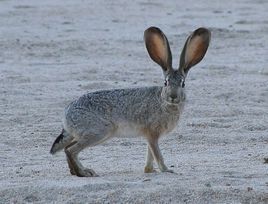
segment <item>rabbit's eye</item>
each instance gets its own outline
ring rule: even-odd
[[[185,86],[185,82],[183,80],[182,84],[182,88],[186,87]]]
[[[168,85],[168,81],[166,79],[164,82],[165,87],[166,86]]]
[[[164,86],[169,86],[170,79],[168,75],[165,79],[164,84]]]

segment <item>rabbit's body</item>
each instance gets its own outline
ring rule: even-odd
[[[162,157],[158,143],[160,136],[169,132],[174,129],[178,121],[184,106],[185,96],[184,88],[185,84],[185,79],[190,68],[202,60],[208,47],[210,39],[210,32],[204,28],[199,28],[191,35],[187,39],[180,58],[180,64],[178,69],[172,69],[172,57],[167,38],[159,28],[151,27],[145,31],[144,36],[146,47],[151,58],[160,65],[163,71],[165,79],[165,86],[161,87],[150,87],[127,89],[119,89],[95,92],[84,95],[77,100],[73,102],[65,109],[65,113],[62,132],[54,142],[50,151],[53,154],[62,149],[66,150],[65,151],[71,174],[86,177],[98,175],[91,169],[88,169],[82,166],[78,159],[78,153],[87,147],[96,145],[116,135],[143,135],[148,142],[146,164],[144,170],[147,173],[154,172],[153,161],[157,163],[161,172],[174,172],[167,168]]]
[[[113,135],[143,135],[146,137],[147,132],[153,132],[160,136],[173,130],[179,119],[179,117],[184,105],[185,96],[184,92],[181,93],[180,102],[176,104],[169,104],[161,97],[162,87],[142,87],[144,88],[124,89],[120,89],[94,92],[84,95],[77,100],[71,103],[65,110],[64,129],[72,135],[76,137],[90,137],[99,131],[103,132],[105,128],[106,130],[101,137],[109,137]],[[131,131],[131,133],[125,132],[127,131]]]

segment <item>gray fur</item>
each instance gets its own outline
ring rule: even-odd
[[[107,127],[109,133],[119,131],[120,126],[127,125],[134,128],[140,132],[144,129],[149,129],[156,132],[155,134],[162,135],[162,131],[178,121],[181,110],[184,104],[185,96],[184,92],[182,90],[178,104],[168,104],[161,95],[163,87],[145,87],[147,88],[123,89],[100,91],[87,94],[81,97],[77,100],[73,102],[66,108],[65,112],[64,129],[69,131],[72,135],[77,136],[84,135],[86,136],[98,133]]]
[[[84,168],[77,158],[80,151],[87,147],[96,145],[116,135],[120,135],[122,132],[129,134],[142,135],[148,140],[148,146],[146,164],[144,172],[153,172],[153,158],[161,171],[173,172],[166,167],[158,145],[158,141],[159,137],[173,130],[178,121],[184,106],[185,98],[184,84],[185,76],[181,68],[177,70],[170,67],[171,59],[171,53],[167,39],[160,29],[152,27],[145,31],[145,40],[148,51],[152,59],[161,66],[164,72],[166,86],[162,87],[147,87],[128,89],[120,89],[101,91],[85,94],[78,99],[67,106],[63,122],[64,131],[56,140],[51,149],[51,153],[55,153],[64,147],[71,173],[78,176],[98,176],[93,170]],[[187,51],[187,45],[183,52]],[[195,60],[194,55],[191,59]]]

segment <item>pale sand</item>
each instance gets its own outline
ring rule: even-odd
[[[264,158],[268,156],[268,37],[268,0],[226,1],[219,0],[183,1],[102,1],[70,1],[50,0],[46,1],[24,0],[0,0],[0,7],[0,115],[0,160],[1,164],[0,181],[0,203],[171,203],[268,203],[268,164],[264,164]],[[80,178],[70,175],[63,151],[54,157],[48,153],[54,140],[60,132],[63,109],[70,102],[86,92],[102,89],[159,85],[163,84],[162,70],[148,56],[143,41],[143,30],[152,25],[160,27],[168,36],[173,53],[174,67],[178,66],[179,53],[189,33],[202,25],[212,30],[212,40],[208,52],[202,62],[191,70],[186,83],[188,97],[182,120],[172,133],[162,138],[160,145],[167,165],[178,174],[163,173],[143,174],[146,149],[146,141],[142,138],[116,138],[96,147],[85,150],[81,155],[82,164],[93,169],[101,176],[97,178]]]

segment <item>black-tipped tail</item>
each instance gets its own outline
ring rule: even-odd
[[[63,145],[61,145],[64,138],[65,137],[63,133],[64,133],[64,130],[62,130],[61,134],[57,137],[52,146],[50,150],[50,153],[53,154],[54,154],[58,151],[62,149],[63,148],[59,148]]]

